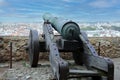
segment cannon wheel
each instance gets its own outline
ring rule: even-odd
[[[29,56],[29,58],[31,67],[37,67],[38,63],[39,55],[39,39],[38,32],[35,30],[30,30],[28,43],[28,47],[29,51],[28,50]]]
[[[81,47],[72,52],[73,58],[76,64],[79,65],[83,65],[83,55],[84,51],[83,47],[83,43],[80,39],[79,41],[79,45],[80,43]]]
[[[83,54],[82,56],[83,52],[82,54],[83,51],[82,50],[79,50],[72,52],[73,58],[76,64],[79,65],[83,65]]]
[[[72,52],[73,58],[76,64],[79,65],[83,65],[84,61],[83,60],[84,55],[82,54],[84,54],[84,50],[83,45],[84,47],[83,42],[80,38],[78,38],[79,44],[82,46],[76,50],[77,51]],[[84,37],[87,41],[88,39],[87,34],[85,32],[81,31],[81,33]]]

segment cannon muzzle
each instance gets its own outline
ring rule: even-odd
[[[78,24],[70,20],[60,18],[52,16],[51,14],[47,13],[43,15],[43,19],[46,23],[47,21],[51,23],[52,27],[60,33],[64,39],[70,40],[74,40],[78,39],[78,37],[80,33],[80,29]]]

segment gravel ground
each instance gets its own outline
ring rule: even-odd
[[[52,73],[50,69],[49,62],[43,61],[45,62],[40,62],[38,63],[42,65],[39,67],[39,66],[36,68],[30,68],[29,63],[30,62],[21,61],[19,62],[15,62],[13,63],[13,67],[14,68],[10,69],[5,68],[7,69],[2,71],[5,72],[1,74],[1,79],[6,80],[50,80],[52,77]],[[6,64],[2,64],[2,65],[6,66]]]
[[[8,68],[8,64],[6,63],[2,64],[1,62],[0,67],[1,67],[0,70],[0,74],[1,78],[0,80],[52,80],[53,78],[49,62],[47,61],[41,61],[38,63],[42,65],[40,66],[39,66],[36,68],[30,68],[29,64],[30,63],[25,61],[22,61],[18,62],[14,62],[13,64],[13,68],[11,69]],[[114,80],[120,80],[120,75],[119,77],[120,71],[120,58],[117,58],[113,59],[115,66],[115,76]]]

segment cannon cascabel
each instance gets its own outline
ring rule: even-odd
[[[77,39],[79,34],[80,34],[80,29],[78,24],[70,20],[60,18],[52,16],[51,14],[47,13],[43,15],[43,20],[47,22],[47,21],[51,23],[53,28],[59,32],[62,36],[64,39],[71,40],[76,40]]]

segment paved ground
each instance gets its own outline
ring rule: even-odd
[[[113,59],[115,66],[115,71],[114,76],[114,80],[120,80],[120,58],[115,58],[117,59]]]
[[[19,61],[21,62],[17,62],[13,63],[13,68],[11,69],[8,68],[8,63],[3,63],[5,64],[0,63],[0,78],[1,76],[0,80],[50,80],[54,77],[52,77],[51,69],[49,65],[49,62],[47,61],[42,61],[38,63],[42,63],[42,66],[37,68],[30,68],[29,63],[25,61]],[[120,58],[115,58],[117,59],[113,59],[115,66],[115,76],[114,80],[120,80]]]

